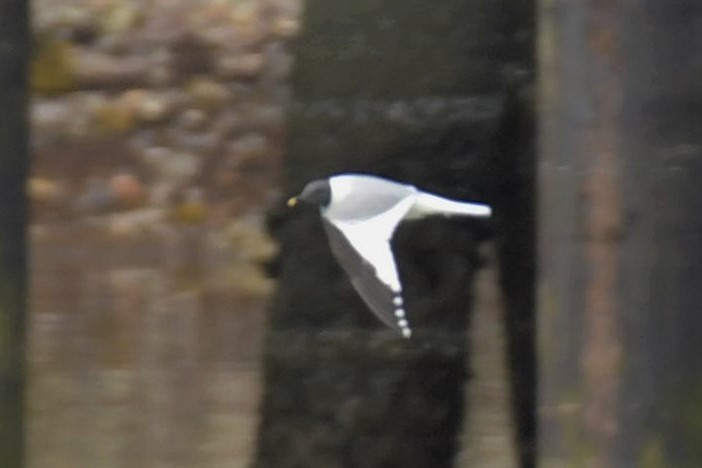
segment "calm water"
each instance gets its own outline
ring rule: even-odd
[[[260,389],[259,361],[265,318],[266,295],[243,293],[227,275],[231,248],[213,241],[206,231],[170,231],[121,238],[87,233],[84,225],[42,230],[32,236],[29,428],[29,464],[30,468],[121,467],[246,467],[252,454]],[[514,467],[498,295],[492,269],[480,274],[472,335],[474,380],[466,395],[470,409],[456,466],[485,466],[505,468]]]
[[[83,227],[75,226],[37,234],[32,239],[29,428],[29,465],[34,468],[90,467],[244,467],[251,452],[260,384],[258,362],[263,321],[264,299],[242,296],[234,286],[228,288],[215,278],[224,274],[224,253],[211,245],[205,232],[171,232],[126,239],[82,235]]]

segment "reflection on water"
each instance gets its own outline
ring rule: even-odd
[[[55,228],[34,233],[32,240],[29,426],[29,464],[30,468],[121,467],[246,467],[252,454],[260,389],[260,356],[266,296],[231,279],[232,256],[242,255],[204,230],[165,230],[128,237],[88,234],[81,224],[66,228]],[[489,466],[509,468],[516,466],[513,450],[498,302],[494,270],[486,270],[477,279],[477,301],[472,334],[473,350],[472,379],[467,396],[470,420],[466,422],[456,466]],[[237,230],[237,242],[242,243],[242,229]]]
[[[498,279],[495,267],[480,271],[476,280],[476,299],[469,334],[472,361],[470,365],[472,377],[469,385],[466,389],[465,398],[468,415],[465,421],[461,441],[461,448],[457,456],[456,467],[465,467],[516,468],[518,464],[513,439],[514,435],[510,413],[510,400],[506,362],[506,342],[503,329],[501,294],[497,287]]]
[[[226,251],[203,232],[166,232],[115,239],[105,235],[83,236],[84,228],[77,226],[37,234],[32,238],[29,427],[29,465],[34,468],[89,467],[141,467],[246,466],[252,446],[259,390],[258,360],[265,298],[247,295],[215,278],[225,276]]]

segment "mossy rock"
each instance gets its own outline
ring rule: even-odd
[[[74,58],[74,52],[70,42],[60,39],[49,33],[43,33],[36,37],[34,43],[34,52],[31,60],[30,71],[30,82],[32,91],[42,94],[57,94],[69,91],[75,86]]]
[[[96,114],[96,119],[100,130],[105,133],[122,133],[132,129],[137,120],[137,115],[134,109],[127,106],[121,105],[118,103],[110,103],[105,105],[98,110]]]

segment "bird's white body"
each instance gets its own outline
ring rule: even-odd
[[[422,191],[413,186],[366,174],[343,174],[329,177],[330,202],[320,210],[333,252],[350,278],[353,285],[375,314],[390,327],[398,329],[406,338],[411,335],[402,296],[402,288],[390,244],[394,231],[400,222],[434,215],[451,216],[491,217],[491,208],[485,204],[453,200]]]
[[[408,220],[413,220],[435,215],[450,216],[491,217],[492,209],[488,205],[479,203],[458,201],[421,191],[409,184],[402,184],[377,177],[363,174],[346,174],[329,177],[333,200],[329,207],[321,210],[323,215],[326,211],[333,215],[336,207],[341,206],[351,198],[357,196],[359,192],[366,190],[363,186],[369,183],[386,185],[393,184],[406,190],[406,198],[412,200],[408,204],[409,209],[401,219]]]

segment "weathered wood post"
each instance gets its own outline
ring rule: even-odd
[[[5,0],[0,3],[0,110],[0,144],[2,148],[0,155],[0,456],[3,466],[12,467],[24,466],[24,427],[26,327],[26,255],[25,232],[27,219],[25,185],[29,159],[28,152],[26,108],[27,94],[27,78],[26,67],[29,51],[28,26],[28,2],[21,0]]]
[[[540,257],[539,315],[541,379],[540,410],[542,466],[656,467],[661,466],[702,466],[702,258],[702,103],[701,56],[702,8],[695,0],[664,2],[647,1],[573,2],[547,0],[542,2],[540,41],[541,68]]]
[[[463,386],[466,376],[466,332],[471,306],[471,280],[480,263],[477,246],[486,236],[486,226],[469,221],[430,220],[399,228],[394,246],[406,292],[407,309],[415,331],[411,341],[383,329],[354,292],[331,256],[316,212],[302,208],[293,213],[282,210],[271,218],[271,231],[282,246],[278,266],[279,286],[272,306],[265,358],[265,387],[255,466],[265,468],[313,466],[358,468],[386,466],[450,468],[462,416]],[[289,111],[290,132],[285,170],[285,190],[292,195],[307,181],[339,171],[367,171],[410,182],[454,198],[496,200],[502,187],[501,175],[504,130],[509,71],[531,63],[531,2],[487,2],[452,0],[430,3],[422,0],[384,1],[309,0],[303,18],[303,30],[295,49],[296,67],[292,78],[293,98]]]

